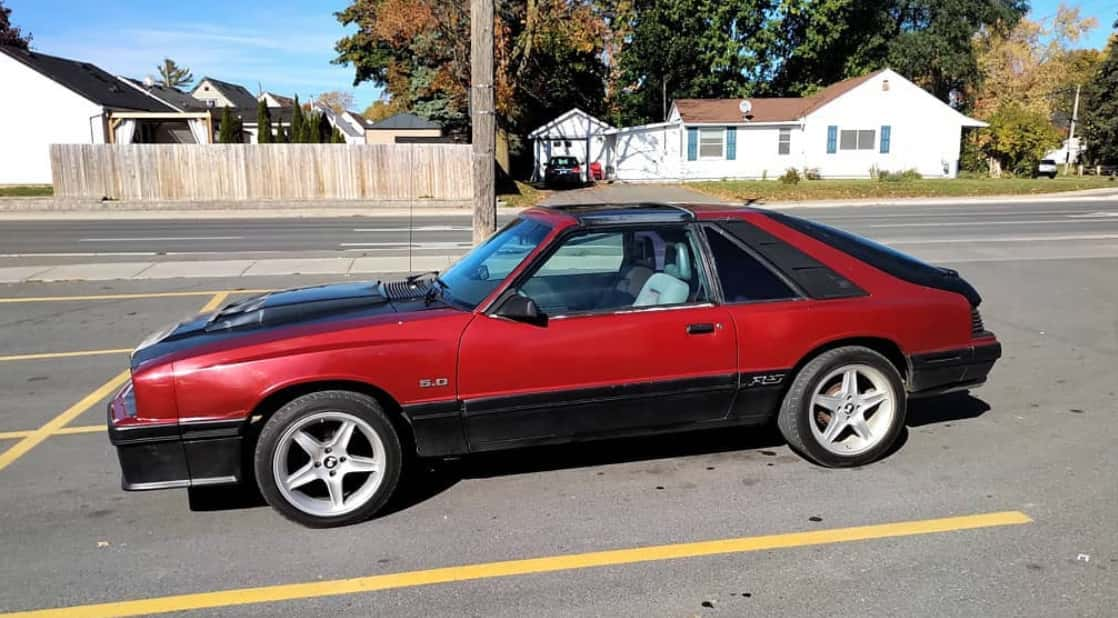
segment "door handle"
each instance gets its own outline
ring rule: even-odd
[[[687,333],[691,335],[708,334],[715,332],[715,325],[712,323],[697,323],[695,324],[691,324],[687,326]]]

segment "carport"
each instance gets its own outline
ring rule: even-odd
[[[529,136],[533,143],[534,162],[532,180],[537,181],[542,180],[547,161],[553,156],[575,156],[583,168],[584,180],[589,173],[589,163],[598,162],[603,166],[603,174],[606,167],[612,164],[606,133],[614,129],[611,125],[575,107],[546,124],[532,131]]]

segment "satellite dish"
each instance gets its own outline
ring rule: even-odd
[[[148,88],[154,87],[155,83],[154,78],[150,75],[148,75],[143,78],[143,85]]]
[[[746,100],[742,100],[739,104],[739,109],[744,116],[748,116],[752,110],[752,105],[750,101]]]

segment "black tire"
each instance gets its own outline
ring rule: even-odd
[[[391,421],[374,398],[356,392],[340,390],[330,390],[311,393],[297,398],[286,404],[269,419],[261,431],[254,453],[254,468],[260,491],[267,503],[287,519],[309,527],[322,528],[348,525],[369,519],[385,506],[397,487],[403,466],[403,456],[399,437]],[[352,511],[338,516],[320,516],[304,512],[287,500],[277,485],[272,463],[279,441],[288,427],[307,416],[328,411],[342,412],[359,418],[368,423],[378,435],[384,447],[383,478],[380,485],[364,504]]]
[[[828,467],[852,467],[868,464],[882,457],[891,449],[904,428],[907,409],[907,395],[902,378],[895,366],[881,354],[868,348],[857,346],[849,346],[829,350],[810,360],[797,374],[784,398],[777,420],[780,431],[791,447],[802,455],[820,465]],[[855,364],[867,365],[884,374],[892,389],[895,405],[894,419],[883,438],[869,450],[853,455],[839,454],[825,448],[815,436],[809,423],[813,422],[812,397],[821,380],[840,367]]]

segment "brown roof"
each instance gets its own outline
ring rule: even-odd
[[[748,120],[755,122],[791,122],[799,119],[848,92],[881,72],[880,70],[865,75],[845,80],[831,85],[812,96],[795,98],[748,98],[753,107]],[[742,121],[742,115],[739,109],[740,99],[678,99],[674,103],[685,123],[737,123]]]

